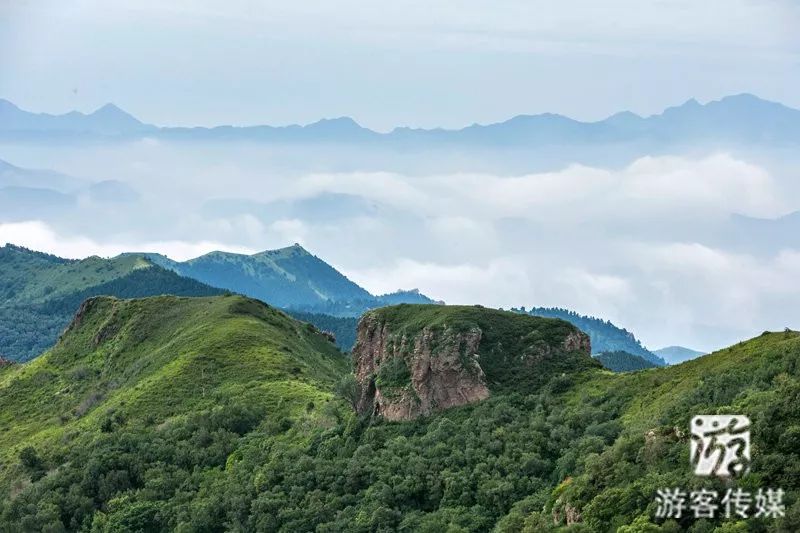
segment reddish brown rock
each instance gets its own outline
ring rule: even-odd
[[[481,339],[481,331],[477,328],[464,332],[455,332],[447,328],[435,331],[425,327],[413,337],[393,334],[371,314],[367,314],[359,323],[357,341],[353,352],[356,360],[356,378],[363,388],[358,407],[360,413],[379,415],[389,420],[409,420],[441,410],[482,400],[490,396],[480,364],[477,350]],[[399,386],[382,384],[380,378],[381,367],[388,363],[398,366],[398,357],[408,369],[407,382]]]

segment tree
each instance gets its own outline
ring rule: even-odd
[[[348,374],[339,381],[336,386],[336,391],[337,395],[349,403],[355,412],[357,409],[358,403],[362,394],[362,387],[353,374]]]

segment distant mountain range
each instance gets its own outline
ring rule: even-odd
[[[95,256],[80,260],[69,260],[11,245],[0,247],[0,354],[13,360],[24,361],[37,356],[53,345],[80,305],[87,298],[99,295],[112,295],[123,298],[134,298],[164,294],[183,296],[207,296],[223,294],[227,291],[208,286],[195,280],[183,277],[136,257],[122,257],[103,259]]]
[[[650,141],[662,143],[689,143],[696,140],[726,141],[775,144],[800,142],[800,111],[750,94],[739,94],[702,104],[693,99],[655,115],[644,117],[625,111],[596,122],[582,122],[558,114],[520,115],[499,123],[484,125],[477,124],[456,130],[399,127],[387,133],[380,133],[361,126],[349,117],[326,119],[307,125],[272,126],[160,127],[144,123],[110,103],[87,115],[75,111],[60,115],[27,112],[6,100],[0,100],[0,136],[14,139],[60,137],[130,137],[153,136],[182,140],[205,139],[228,140],[243,139],[287,143],[329,142],[353,144],[374,143],[402,146],[424,145],[487,146],[516,146],[592,144]]]
[[[358,317],[369,309],[405,303],[416,304],[441,304],[415,289],[376,296],[363,289],[325,262],[298,245],[251,255],[215,252],[183,262],[174,261],[165,256],[151,253],[127,253],[108,260],[94,256],[81,260],[70,260],[8,244],[0,249],[0,355],[13,360],[26,360],[37,356],[52,345],[81,302],[88,297],[103,295],[130,298],[164,294],[184,296],[211,296],[230,291],[257,298],[335,335],[338,346],[348,351],[354,343]],[[538,308],[528,309],[513,310],[538,316],[559,318],[571,323],[591,336],[592,352],[625,351],[659,366],[666,365],[665,361],[642,346],[633,334],[602,319],[585,316],[563,309]]]
[[[92,296],[107,295],[122,298],[135,298],[165,294],[181,296],[212,296],[232,291],[254,297],[272,305],[296,312],[300,318],[341,336],[340,346],[349,350],[354,339],[356,318],[367,309],[400,303],[438,303],[415,290],[374,296],[298,245],[248,256],[221,252],[214,252],[186,262],[176,262],[157,254],[128,253],[109,259],[94,256],[81,260],[70,260],[8,244],[0,248],[0,354],[12,360],[28,360],[40,354],[54,343],[82,301]],[[336,310],[344,319],[312,312],[318,308]]]
[[[0,131],[7,132],[32,132],[57,134],[66,133],[90,134],[102,136],[131,135],[152,133],[157,132],[159,128],[145,124],[112,104],[107,104],[90,114],[86,114],[74,111],[65,114],[57,115],[24,111],[9,101],[0,99]]]
[[[697,358],[705,354],[705,352],[698,351],[680,346],[669,346],[658,350],[654,350],[654,353],[666,361],[668,365],[673,365]]]
[[[287,309],[315,313],[323,313],[335,316],[359,316],[367,309],[400,303],[439,303],[415,290],[398,292],[379,296],[374,296],[339,272],[323,260],[310,253],[297,243],[289,247],[247,255],[216,251],[184,262],[177,262],[159,254],[124,254],[139,256],[169,270],[207,284],[256,298],[275,306]]]
[[[123,182],[115,180],[106,180],[98,182],[90,182],[49,170],[20,168],[0,159],[0,211],[3,221],[31,220],[31,218],[63,215],[89,202],[111,206],[138,201],[139,195],[133,188]]]

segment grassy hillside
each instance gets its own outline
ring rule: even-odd
[[[657,367],[658,366],[639,356],[622,351],[614,351],[612,352],[602,352],[593,356],[606,368],[615,372],[624,372],[648,369]]]
[[[90,296],[103,295],[131,298],[163,294],[186,296],[204,296],[222,294],[224,290],[213,288],[154,265],[141,257],[121,256],[111,259],[92,257],[82,260],[69,260],[11,245],[0,247],[0,353],[9,358],[22,361],[31,359],[53,345],[81,302]]]
[[[45,452],[104,429],[105,425],[160,424],[176,416],[211,408],[235,397],[251,408],[280,417],[304,411],[310,402],[324,403],[333,382],[348,368],[345,357],[316,330],[256,301],[235,295],[210,298],[183,298],[164,296],[137,300],[122,300],[100,296],[86,301],[57,345],[43,356],[27,364],[9,366],[0,375],[0,457],[2,461],[0,480],[13,474],[13,462],[22,442],[35,445]]]
[[[153,298],[140,301],[94,300],[56,348],[29,364],[0,369],[0,431],[4,493],[0,498],[0,531],[320,531],[673,532],[800,531],[800,446],[800,333],[770,333],[682,365],[618,374],[591,365],[553,374],[541,388],[499,390],[487,400],[410,422],[395,423],[357,417],[342,400],[328,401],[336,389],[346,395],[345,360],[314,330],[252,300],[231,296],[205,299]],[[689,460],[688,424],[694,414],[741,413],[752,419],[753,472],[730,483],[751,490],[770,487],[786,489],[787,517],[695,521],[690,511],[677,521],[656,521],[654,497],[660,487],[709,488],[724,492],[725,482],[693,476]],[[468,327],[480,321],[498,350],[513,352],[522,317],[466,306],[442,315],[419,305],[389,309],[387,319],[412,331],[436,326]],[[541,335],[556,334],[563,322],[544,320]]]

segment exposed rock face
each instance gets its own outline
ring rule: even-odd
[[[590,338],[584,332],[576,331],[569,334],[564,340],[561,348],[565,351],[577,351],[591,353],[591,347]]]
[[[575,372],[602,367],[592,358],[589,337],[567,322],[475,306],[440,306],[403,304],[369,311],[360,320],[353,355],[356,363],[355,376],[359,386],[355,407],[360,414],[381,416],[389,420],[409,420],[449,408],[484,400],[493,393],[532,392],[568,372]]]
[[[0,367],[9,366],[13,364],[14,364],[14,362],[10,360],[6,359],[1,356],[0,357]]]
[[[477,328],[464,332],[456,332],[450,329],[436,330],[425,328],[413,337],[394,334],[372,314],[367,313],[359,324],[357,342],[353,352],[356,359],[356,378],[362,386],[362,392],[358,407],[358,412],[379,415],[389,420],[409,420],[440,410],[482,400],[489,397],[489,390],[485,382],[485,377],[479,363],[478,348],[483,333]],[[387,368],[403,368],[403,364],[407,369],[407,376],[401,371],[399,376],[384,376]]]

